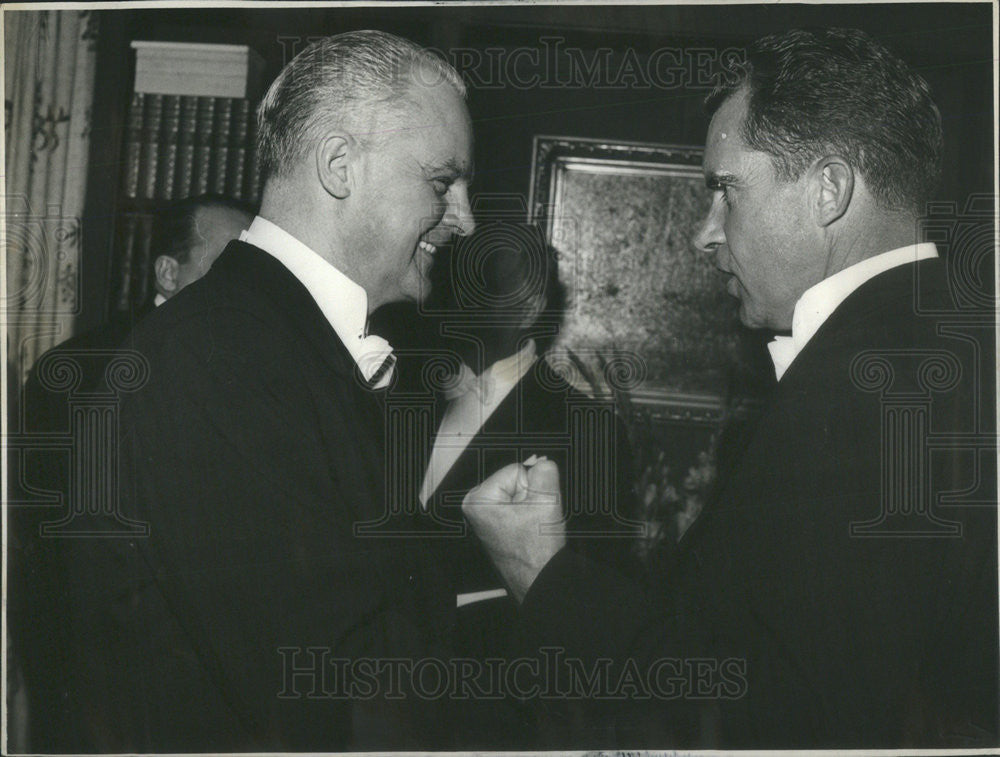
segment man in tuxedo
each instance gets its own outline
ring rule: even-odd
[[[173,202],[155,216],[152,246],[154,257],[153,269],[155,294],[153,304],[158,306],[181,291],[185,287],[204,276],[229,242],[238,238],[255,217],[255,208],[248,203],[216,194],[209,193]]]
[[[25,386],[25,404],[28,422],[40,430],[55,430],[65,423],[66,406],[62,392],[51,391],[43,385],[38,373],[39,366],[60,356],[72,356],[82,371],[80,388],[97,386],[113,353],[134,325],[150,312],[206,273],[229,241],[238,237],[254,217],[254,210],[249,204],[220,195],[205,194],[176,201],[155,213],[150,246],[154,262],[151,272],[154,295],[123,317],[119,316],[96,328],[70,337],[46,352],[36,362]]]
[[[120,751],[362,750],[424,746],[435,735],[433,719],[422,712],[399,674],[370,666],[439,655],[451,608],[436,600],[422,541],[406,538],[405,525],[414,512],[389,513],[382,392],[392,379],[393,360],[388,342],[367,332],[368,315],[386,302],[419,300],[427,293],[427,271],[439,244],[474,229],[467,194],[471,168],[472,132],[461,80],[453,69],[409,41],[380,32],[362,30],[315,41],[284,68],[260,104],[258,151],[264,182],[260,212],[238,241],[231,242],[208,273],[135,328],[129,346],[148,361],[147,382],[122,396],[121,513],[141,534],[82,542],[78,560],[96,565],[78,580],[78,694],[96,745]],[[339,687],[347,672],[360,690]]]
[[[255,212],[246,204],[223,196],[207,194],[173,202],[154,216],[151,249],[155,258],[152,275],[155,294],[134,312],[72,337],[42,354],[29,375],[22,395],[26,430],[36,434],[65,434],[72,429],[70,397],[93,391],[104,379],[105,372],[130,328],[147,314],[206,273],[228,242],[249,226]],[[65,726],[68,703],[64,694],[67,642],[64,614],[66,583],[63,555],[64,539],[39,537],[42,524],[59,522],[76,503],[69,503],[68,459],[57,451],[40,449],[25,456],[23,481],[17,481],[29,491],[56,492],[63,496],[64,509],[29,505],[10,510],[11,616],[16,656],[23,666],[29,700],[30,746],[39,751],[72,751],[78,743]],[[67,366],[78,373],[75,386],[67,388],[61,381]]]
[[[460,508],[466,494],[498,469],[536,454],[559,463],[562,478],[560,490],[568,502],[567,479],[604,474],[586,518],[583,511],[566,513],[576,546],[623,559],[637,528],[627,520],[634,515],[630,450],[625,430],[611,403],[591,398],[569,384],[544,358],[562,326],[566,291],[559,280],[556,251],[545,244],[537,227],[498,221],[481,226],[474,235],[460,240],[446,260],[452,270],[446,285],[435,288],[446,293],[445,315],[438,317],[440,329],[451,335],[449,343],[461,363],[440,397],[437,429],[419,496],[422,506],[446,524],[463,524],[464,538],[444,541],[453,563],[447,572],[456,579],[456,599],[465,653],[483,658],[504,652],[503,638],[512,625],[512,604],[501,578],[473,533],[467,529]],[[592,418],[593,424],[580,423],[581,418]],[[475,269],[475,278],[463,274]]]
[[[518,599],[525,633],[534,647],[558,644],[569,658],[615,661],[604,696],[626,697],[614,720],[622,743],[775,747],[997,746],[997,561],[994,314],[990,306],[968,307],[969,280],[947,275],[976,261],[939,259],[934,243],[920,243],[918,223],[938,173],[942,137],[939,114],[921,77],[881,45],[859,31],[832,29],[781,33],[754,42],[738,76],[712,94],[703,171],[714,198],[695,243],[726,272],[744,324],[778,332],[770,350],[779,382],[715,498],[685,535],[663,593],[654,594],[563,547],[564,537],[538,528],[561,512],[554,464],[505,467],[465,500],[464,510]]]
[[[538,454],[559,463],[563,501],[577,503],[578,511],[565,513],[573,547],[628,571],[640,526],[635,520],[632,461],[626,431],[611,402],[591,398],[569,384],[544,358],[560,330],[564,315],[565,291],[559,279],[556,252],[544,240],[538,227],[498,219],[480,226],[474,235],[461,239],[434,270],[449,270],[431,303],[439,329],[449,335],[450,357],[459,357],[459,369],[445,385],[438,404],[438,425],[419,495],[421,505],[444,527],[437,551],[443,574],[451,578],[456,609],[455,655],[481,660],[511,658],[517,650],[511,635],[516,626],[516,606],[499,574],[460,512],[465,495],[486,477],[509,464]],[[524,747],[532,711],[474,702],[466,708],[467,720],[479,726],[461,746],[465,748]],[[595,482],[587,503],[567,496],[566,482],[586,479]]]

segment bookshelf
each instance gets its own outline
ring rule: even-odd
[[[136,58],[134,83],[126,121],[112,262],[109,318],[127,318],[152,296],[152,263],[151,239],[154,215],[170,201],[211,192],[257,204],[260,193],[260,178],[255,155],[256,124],[255,113],[260,94],[263,59],[247,46],[235,45],[132,41]]]

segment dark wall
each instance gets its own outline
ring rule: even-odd
[[[478,184],[482,191],[526,191],[532,135],[539,133],[699,145],[705,128],[700,105],[711,57],[743,46],[759,35],[794,26],[833,25],[863,28],[897,51],[928,79],[940,104],[948,137],[943,198],[961,200],[970,189],[988,191],[992,188],[992,11],[989,3],[969,4],[788,6],[651,6],[499,7],[255,10],[192,10],[130,12],[135,18],[134,30],[139,38],[248,43],[267,58],[269,78],[310,38],[358,28],[377,28],[393,31],[445,52],[454,63],[472,62],[470,104],[476,124]],[[658,82],[629,75],[631,60],[646,65],[651,52],[674,47],[684,52],[680,62],[661,54]],[[585,65],[597,63],[595,79],[591,84],[566,65],[570,48]],[[563,64],[557,68],[550,63],[554,56]],[[611,48],[611,55],[600,54],[599,48]]]
[[[940,197],[963,205],[971,192],[992,193],[995,170],[993,163],[992,9],[989,3],[909,5],[629,6],[562,6],[269,9],[202,9],[105,11],[100,79],[124,90],[117,98],[104,96],[95,123],[95,150],[101,153],[101,165],[91,165],[91,196],[114,180],[107,164],[108,145],[118,143],[127,105],[127,82],[120,82],[131,64],[128,43],[133,38],[249,44],[266,58],[268,82],[310,38],[364,27],[394,32],[440,50],[464,69],[470,84],[469,102],[477,136],[475,193],[515,193],[527,199],[533,135],[545,134],[700,145],[706,125],[700,109],[707,78],[727,50],[737,50],[761,34],[802,25],[851,26],[865,29],[897,51],[924,74],[935,90],[946,128],[945,170]],[[95,229],[87,257],[99,267],[107,263],[99,241],[114,210],[114,191],[111,187],[87,207]],[[660,63],[658,78],[648,76],[651,57]],[[103,312],[103,303],[84,312],[91,321]],[[561,64],[551,64],[557,48]],[[566,63],[575,55],[575,69]]]

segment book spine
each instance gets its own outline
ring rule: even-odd
[[[225,193],[229,196],[235,198],[242,198],[244,181],[247,150],[248,122],[250,110],[250,102],[245,99],[235,100],[233,107],[230,148],[229,149],[229,165],[227,171],[225,186]]]
[[[180,104],[180,115],[177,146],[177,168],[174,181],[174,197],[181,198],[188,197],[192,191],[194,163],[195,138],[197,109],[197,98],[190,96],[182,96]]]
[[[123,191],[128,198],[135,198],[138,190],[140,170],[140,156],[142,141],[144,98],[143,93],[134,93],[129,112],[125,140],[125,149],[123,179]]]
[[[118,289],[115,301],[115,312],[119,313],[128,312],[130,303],[130,283],[132,275],[133,263],[137,225],[137,215],[129,213],[122,217],[122,227],[120,250],[118,258],[118,274],[116,278],[118,282]]]
[[[229,98],[218,98],[216,102],[215,117],[213,128],[213,138],[209,187],[213,193],[224,194],[226,190],[226,181],[233,100]]]
[[[140,172],[138,192],[137,197],[151,199],[155,197],[156,178],[159,153],[158,144],[162,118],[163,95],[146,93],[143,118],[142,141],[140,152]]]
[[[158,156],[155,198],[163,200],[172,199],[175,195],[174,181],[177,162],[178,138],[180,115],[180,97],[176,95],[165,95],[163,102],[163,110],[162,123],[159,139],[159,152]]]
[[[209,97],[197,97],[194,149],[194,160],[192,189],[191,194],[196,196],[207,192],[209,185],[209,174],[211,161],[213,117],[215,98]]]

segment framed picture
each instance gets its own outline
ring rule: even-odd
[[[567,312],[552,357],[586,375],[598,376],[612,389],[626,390],[632,411],[655,423],[667,421],[704,428],[718,426],[731,399],[752,397],[767,380],[763,367],[751,359],[747,332],[738,323],[735,300],[726,293],[724,276],[715,268],[714,256],[696,250],[691,242],[712,198],[701,173],[702,148],[648,143],[629,143],[567,137],[535,136],[529,211],[532,221],[539,224],[557,253],[561,280],[567,288]]]

